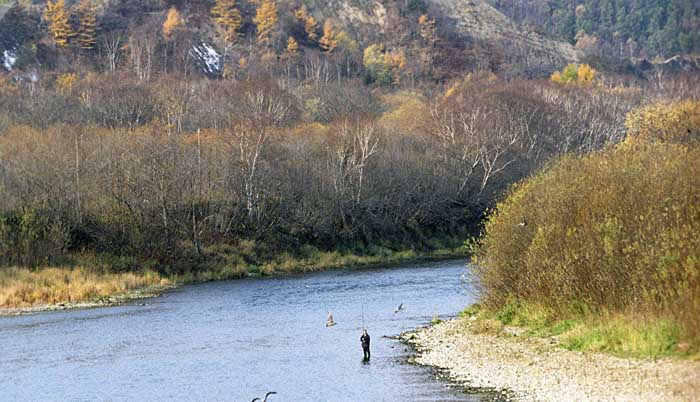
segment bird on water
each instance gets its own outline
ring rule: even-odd
[[[335,325],[335,322],[332,313],[329,311],[326,323],[326,327],[330,327]]]

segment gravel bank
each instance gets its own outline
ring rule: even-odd
[[[445,322],[402,335],[402,339],[411,344],[418,350],[417,363],[447,370],[451,377],[456,383],[470,387],[506,390],[518,401],[688,401],[700,401],[700,362],[665,359],[654,361],[618,358],[604,354],[574,352],[557,348],[555,339],[529,338],[519,338],[515,329],[501,335],[476,333],[475,324],[467,319],[453,319]]]

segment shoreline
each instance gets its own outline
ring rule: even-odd
[[[416,256],[403,260],[391,259],[363,264],[355,264],[339,266],[316,267],[312,270],[304,270],[288,272],[276,272],[271,274],[249,273],[242,277],[235,276],[218,279],[209,278],[191,281],[180,281],[167,285],[152,286],[133,290],[123,294],[113,295],[96,300],[89,300],[51,304],[41,304],[19,307],[0,307],[0,318],[34,314],[57,311],[111,307],[128,304],[136,300],[152,298],[160,296],[164,293],[186,285],[231,280],[254,279],[271,279],[310,274],[332,270],[350,270],[373,269],[384,267],[388,269],[399,267],[403,265],[450,261],[459,261],[468,259],[468,256],[458,253],[452,255],[430,255]]]
[[[628,401],[632,402],[655,401],[700,401],[700,362],[667,358],[656,360],[644,360],[628,358],[620,358],[605,354],[576,352],[559,348],[555,337],[543,338],[519,337],[519,328],[508,328],[500,334],[484,333],[478,330],[476,321],[465,318],[454,318],[435,325],[403,333],[399,339],[416,349],[415,363],[445,371],[450,382],[466,390],[475,389],[494,390],[509,399],[520,401]]]
[[[110,296],[103,299],[52,304],[40,304],[31,306],[17,307],[0,307],[0,318],[36,314],[45,312],[49,312],[69,310],[88,309],[106,307],[114,307],[129,304],[137,300],[154,298],[159,296],[166,292],[179,287],[179,285],[165,285],[161,286],[153,286],[134,290],[123,294]]]

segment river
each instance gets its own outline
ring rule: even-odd
[[[272,279],[249,279],[186,286],[146,302],[107,308],[54,312],[0,319],[0,401],[139,401],[246,402],[269,391],[277,391],[268,402],[395,401],[479,401],[494,400],[490,393],[467,393],[449,386],[429,369],[406,363],[411,350],[396,340],[385,338],[428,323],[435,314],[453,315],[473,300],[473,291],[464,279],[466,261],[453,261],[386,269],[342,270]],[[372,361],[364,364],[359,340],[363,317],[372,339]],[[326,329],[325,320],[330,309],[338,325]],[[405,309],[398,313],[393,312],[401,302]]]

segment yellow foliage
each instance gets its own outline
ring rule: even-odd
[[[286,50],[290,55],[293,55],[297,53],[299,49],[299,47],[297,41],[291,36],[288,38]]]
[[[211,10],[212,20],[223,30],[224,34],[225,40],[229,42],[235,42],[239,35],[239,31],[242,25],[242,18],[236,4],[236,0],[217,0],[214,6]]]
[[[427,15],[424,14],[419,17],[418,22],[419,24],[420,34],[423,39],[431,44],[433,44],[436,38],[435,21],[434,19],[430,19]]]
[[[690,142],[697,144],[700,140],[700,101],[688,100],[669,104],[659,103],[637,108],[630,112],[627,116],[625,124],[630,138],[638,138],[650,141],[673,142],[683,143]]]
[[[383,44],[374,44],[365,48],[363,56],[363,64],[373,80],[376,82],[384,84],[399,84],[402,72],[405,68],[406,64],[406,58],[403,51],[394,51],[386,52]]]
[[[560,72],[556,71],[550,76],[550,80],[559,84],[575,84],[584,86],[592,84],[595,80],[597,73],[597,71],[588,64],[576,65],[578,64],[569,64]]]
[[[336,35],[335,38],[338,48],[342,49],[352,54],[358,53],[359,49],[359,45],[346,31],[342,31]]]
[[[406,65],[406,57],[403,51],[392,51],[394,52],[389,52],[384,55],[386,65],[389,66],[393,79],[393,83],[396,85],[400,84],[401,75]]]
[[[98,27],[96,12],[97,13],[94,3],[90,0],[82,0],[77,7],[77,13],[79,17],[79,28],[77,34],[78,41],[82,49],[87,50],[95,49],[97,39],[96,39]]]
[[[72,303],[90,301],[106,297],[122,295],[127,292],[151,286],[163,286],[171,284],[168,280],[161,278],[156,272],[114,274],[94,272],[85,268],[52,268],[33,270],[26,268],[5,268],[0,271],[0,307],[24,307],[43,304]]]
[[[577,74],[577,82],[581,84],[587,84],[592,83],[596,76],[596,70],[591,67],[589,64],[584,64],[579,66]]]
[[[55,43],[60,47],[66,47],[69,45],[69,41],[76,35],[69,23],[69,14],[66,9],[64,0],[58,0],[54,3],[48,0],[43,14],[44,18],[47,23]]]
[[[268,46],[272,44],[273,33],[277,30],[278,20],[278,16],[277,7],[274,1],[270,0],[262,0],[256,11],[256,14],[253,20],[257,28],[258,33],[257,40],[258,44]]]
[[[316,19],[312,16],[308,14],[308,11],[303,4],[301,8],[295,11],[295,16],[298,20],[304,24],[304,29],[306,33],[307,37],[310,41],[316,41],[318,38],[317,32],[318,26]]]
[[[379,122],[386,132],[396,135],[416,134],[421,132],[421,129],[426,127],[430,118],[430,107],[422,100],[420,95],[412,93],[408,93],[400,96],[396,95],[384,100],[384,104],[389,107],[390,111],[386,113],[380,118]]]
[[[331,20],[326,20],[324,24],[323,31],[323,35],[319,42],[320,47],[327,53],[331,53],[337,47],[338,43],[336,39],[336,33],[333,24]]]
[[[172,40],[177,30],[185,29],[185,22],[179,11],[173,6],[169,10],[165,21],[162,28],[164,38],[167,40]]]
[[[66,74],[62,74],[57,77],[56,82],[57,87],[59,91],[63,93],[68,95],[72,94],[72,90],[74,85],[77,80],[76,74],[72,73],[68,73]]]

